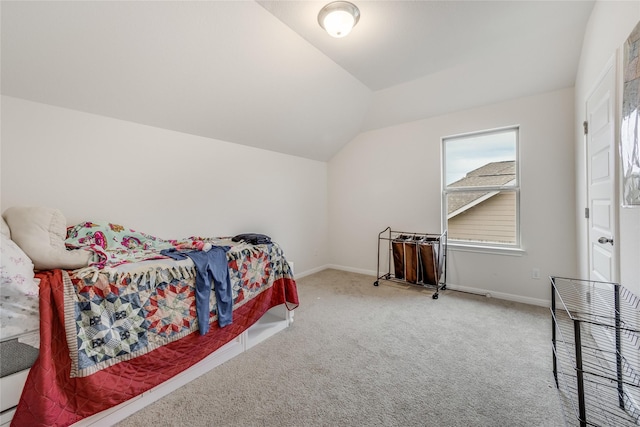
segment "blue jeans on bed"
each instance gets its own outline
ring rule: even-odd
[[[209,304],[212,282],[217,304],[218,320],[219,327],[223,327],[232,323],[232,317],[233,299],[226,254],[230,247],[226,246],[214,246],[208,251],[179,251],[175,249],[164,250],[160,253],[174,259],[179,260],[189,257],[194,263],[196,267],[196,312],[198,320],[200,334],[205,335],[209,329],[209,319],[210,309]]]

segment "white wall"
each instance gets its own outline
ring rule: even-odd
[[[377,234],[387,226],[408,231],[440,231],[440,138],[449,135],[516,124],[521,126],[522,229],[523,257],[451,251],[448,277],[450,286],[489,292],[497,296],[538,304],[548,300],[547,274],[586,276],[584,149],[581,127],[584,119],[584,102],[608,60],[618,53],[628,34],[640,19],[640,1],[597,1],[586,32],[575,90],[567,89],[463,111],[360,134],[327,164],[267,151],[2,96],[1,210],[14,205],[46,205],[61,208],[71,224],[85,219],[105,219],[163,237],[227,235],[248,231],[265,232],[281,243],[289,259],[295,261],[297,273],[311,272],[328,265],[375,275]],[[640,209],[620,209],[620,281],[640,295]],[[531,279],[531,268],[540,268],[542,280]]]
[[[361,134],[329,162],[329,211],[331,264],[339,268],[376,274],[377,234],[389,225],[395,230],[436,233],[440,232],[441,180],[440,155],[441,137],[457,134],[520,124],[521,198],[521,224],[524,255],[514,256],[450,250],[448,282],[450,287],[487,292],[499,297],[536,304],[545,304],[550,298],[548,275],[574,275],[576,271],[574,214],[575,210],[574,153],[574,94],[573,89],[565,89],[377,130]],[[538,280],[531,278],[533,268],[539,268],[542,278]]]
[[[267,233],[282,246],[288,259],[295,262],[296,272],[301,274],[327,264],[328,230],[327,205],[327,167],[325,163],[210,139],[3,96],[2,100],[1,159],[1,209],[19,205],[38,205],[59,208],[65,215],[69,225],[85,220],[107,220],[164,238],[178,238],[190,236],[227,236],[245,232]]]
[[[586,206],[586,186],[580,184],[585,182],[585,159],[584,140],[581,129],[585,116],[585,108],[586,100],[598,81],[608,61],[612,60],[620,66],[623,53],[622,46],[632,30],[640,20],[640,1],[598,1],[595,5],[586,30],[581,58],[575,86],[575,101],[576,117],[575,121],[576,137],[575,141],[576,153],[576,179],[579,184],[577,188],[576,216],[578,225],[577,234],[577,250],[579,258],[579,277],[588,277],[587,233],[586,222],[583,218],[583,211]],[[618,247],[620,262],[620,270],[619,279],[620,283],[640,296],[640,207],[620,209],[618,219],[619,228]],[[622,83],[620,72],[617,73],[618,87]],[[621,97],[617,103],[621,106]],[[619,124],[619,116],[615,119]]]

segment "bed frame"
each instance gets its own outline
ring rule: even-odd
[[[2,411],[0,414],[0,425],[2,426],[9,425],[17,406],[20,396],[22,390],[26,381],[30,368],[10,375],[0,378],[0,401],[2,405]]]
[[[272,308],[268,311],[254,324],[234,339],[195,365],[161,384],[127,401],[73,424],[74,427],[91,426],[111,426],[211,370],[290,326],[293,322],[294,311],[290,311],[283,304]],[[12,404],[15,406],[0,413],[0,426],[9,426],[29,371],[25,370],[0,379],[0,397],[3,408]]]

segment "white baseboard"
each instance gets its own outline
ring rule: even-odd
[[[457,291],[470,293],[488,297],[489,298],[493,298],[533,305],[545,307],[550,307],[551,303],[550,300],[539,299],[535,298],[520,296],[518,295],[477,288],[468,287],[447,283],[446,289]]]
[[[545,307],[550,307],[550,300],[541,299],[526,297],[508,293],[500,292],[479,288],[470,287],[447,283],[446,289],[475,294],[498,299]],[[355,268],[333,264],[328,264],[323,266],[306,272],[301,275],[296,275],[296,277],[302,277],[327,269],[332,269],[366,275],[374,277],[378,277],[376,271]]]
[[[366,275],[374,277],[376,277],[376,272],[371,270],[359,269],[340,265],[330,264],[325,267],[327,268],[339,270],[349,272]]]
[[[296,279],[311,275],[327,269],[332,267],[325,265],[313,269],[307,270],[303,272],[298,273],[294,273],[294,275]]]

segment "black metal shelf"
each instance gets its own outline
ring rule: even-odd
[[[551,312],[552,316],[553,371],[568,424],[584,426],[640,426],[640,315],[640,300],[620,284],[556,277],[551,277],[552,303]]]

